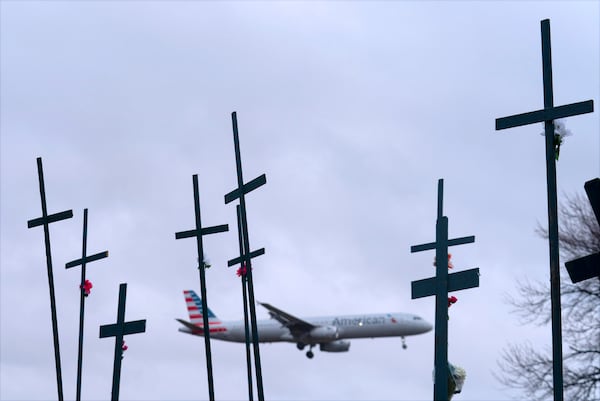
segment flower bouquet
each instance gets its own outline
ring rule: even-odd
[[[466,371],[462,368],[448,363],[448,368],[449,372],[448,379],[448,400],[451,400],[454,394],[460,393],[466,377]]]
[[[563,142],[565,137],[572,135],[572,132],[566,128],[564,123],[560,120],[553,120],[554,130],[554,135],[553,142],[555,153],[555,158],[558,162],[560,151],[560,147]],[[545,132],[542,132],[541,135],[545,137]],[[545,126],[544,123],[541,124]]]

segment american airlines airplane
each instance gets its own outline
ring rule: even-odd
[[[257,329],[259,342],[289,342],[296,343],[298,349],[302,350],[308,345],[307,358],[313,358],[312,348],[318,344],[321,351],[330,352],[345,352],[349,350],[350,342],[344,339],[387,337],[398,336],[402,338],[402,347],[406,348],[404,336],[422,334],[432,330],[432,325],[420,317],[412,314],[400,313],[367,314],[309,318],[301,319],[287,313],[267,303],[259,303],[267,309],[272,319],[257,321]],[[209,330],[211,338],[233,342],[245,342],[245,329],[243,321],[221,322],[212,311],[208,309]],[[189,314],[190,322],[180,319],[175,319],[185,327],[178,328],[180,332],[194,335],[203,336],[203,320],[201,300],[195,292],[191,290],[183,291]]]

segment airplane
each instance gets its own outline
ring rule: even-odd
[[[306,356],[311,360],[314,356],[313,349],[317,344],[322,352],[347,352],[351,343],[345,339],[388,337],[400,336],[402,340],[402,347],[406,350],[405,336],[421,334],[432,330],[432,325],[417,315],[402,313],[365,314],[310,318],[300,319],[269,304],[258,302],[269,311],[271,319],[257,321],[257,332],[260,342],[266,343],[275,342],[287,342],[296,343],[298,349],[302,351],[305,347],[309,347]],[[244,343],[246,339],[244,321],[223,322],[208,308],[209,333],[211,338],[226,341]],[[193,290],[183,290],[184,296],[190,318],[190,322],[180,319],[175,319],[185,327],[180,327],[179,331],[187,334],[203,336],[203,315],[201,300]]]

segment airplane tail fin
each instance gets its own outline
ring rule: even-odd
[[[183,292],[187,307],[190,321],[193,325],[199,326],[203,326],[203,313],[202,302],[199,296],[192,290],[184,290]],[[208,315],[209,324],[219,324],[220,322],[214,313],[208,308],[206,312]]]

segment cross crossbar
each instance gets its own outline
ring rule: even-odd
[[[469,237],[464,237],[453,239],[448,240],[447,245],[452,246],[460,245],[475,242],[475,236],[467,236]],[[422,245],[411,246],[411,253],[421,252],[422,251],[436,249],[437,243],[433,241],[433,243],[422,244]]]
[[[593,100],[580,102],[534,111],[496,119],[496,130],[501,130],[519,126],[548,121],[593,112]]]
[[[475,269],[466,270],[450,274],[447,277],[447,291],[450,292],[462,290],[477,287],[479,286],[479,268],[473,268]],[[436,277],[429,278],[412,282],[412,299],[420,298],[437,294],[437,281],[440,280]]]
[[[227,204],[241,197],[242,194],[246,194],[260,187],[261,186],[266,184],[266,175],[262,173],[262,175],[243,185],[241,189],[237,188],[224,196],[225,204]]]
[[[109,255],[108,251],[104,251],[93,255],[89,256],[69,262],[65,265],[66,269],[71,268],[79,265],[83,265],[84,263],[88,263],[108,257]]]
[[[592,254],[564,263],[572,282],[575,283],[580,282],[595,277],[600,277],[600,252]]]
[[[146,326],[146,320],[138,320],[134,321],[112,324],[100,326],[100,338],[120,336],[145,332]]]
[[[261,255],[265,254],[265,248],[261,248],[257,250],[252,252],[251,251],[249,255],[242,255],[236,258],[232,259],[228,261],[228,267],[244,262],[248,262],[251,259]]]
[[[222,232],[226,232],[230,229],[226,223],[225,225],[221,225],[204,228],[200,229],[200,235],[208,235]],[[176,239],[180,239],[194,237],[198,237],[198,230],[196,229],[191,230],[179,232],[175,234]]]
[[[68,210],[43,217],[33,219],[28,221],[28,228],[33,228],[42,225],[49,224],[74,217],[72,210]]]

